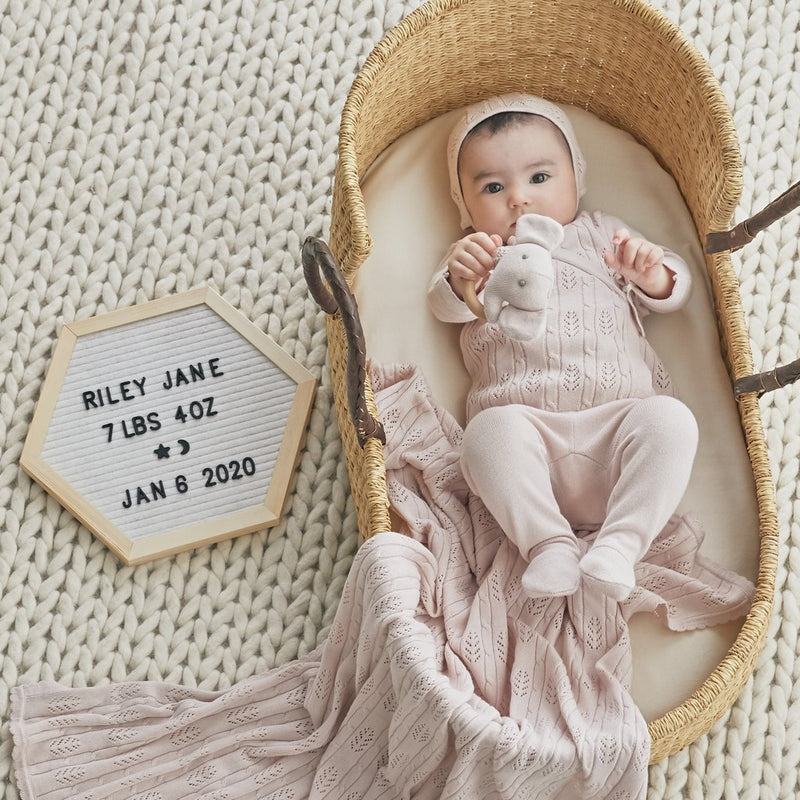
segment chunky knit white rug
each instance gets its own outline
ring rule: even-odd
[[[362,61],[387,29],[420,3],[414,0],[1,0],[0,5],[0,655],[0,783],[5,798],[16,798],[8,727],[9,687],[44,679],[75,686],[150,678],[216,690],[306,653],[324,638],[359,540],[326,372],[324,317],[307,293],[300,266],[300,245],[307,235],[326,235],[339,120],[346,93]],[[307,441],[284,522],[271,530],[138,567],[126,567],[18,468],[20,453],[61,324],[208,283],[321,379]],[[800,783],[800,585],[798,467],[800,444],[800,389],[791,386],[762,400],[780,509],[782,545],[774,620],[762,659],[739,701],[706,737],[651,769],[649,798],[795,799]],[[739,219],[751,214],[800,177],[800,0],[654,0],[707,57],[733,109],[745,163],[745,185]],[[758,367],[766,369],[800,356],[800,211],[774,227],[735,257]]]

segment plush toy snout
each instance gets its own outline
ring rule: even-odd
[[[487,303],[496,306],[499,300],[501,305],[510,304],[523,310],[536,311],[544,309],[548,301],[553,279],[552,261],[548,252],[536,245],[521,244],[506,247],[499,255],[490,283],[491,290],[487,284]]]

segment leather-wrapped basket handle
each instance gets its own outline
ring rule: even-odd
[[[305,279],[312,296],[324,311],[331,316],[339,314],[345,329],[347,344],[347,396],[350,415],[355,428],[359,444],[363,449],[368,439],[375,438],[385,444],[385,433],[382,424],[369,413],[366,402],[366,349],[356,301],[342,273],[325,242],[319,238],[307,237],[302,248],[302,261]]]
[[[743,395],[753,393],[760,395],[796,382],[800,377],[800,358],[788,364],[765,372],[739,378],[734,384],[734,395],[737,400]]]
[[[706,238],[705,253],[710,254],[737,250],[752,241],[758,233],[799,206],[800,206],[800,182],[793,185],[759,212],[728,231],[709,233]]]
[[[737,250],[752,241],[758,233],[800,205],[800,182],[793,185],[761,211],[727,231],[709,233],[706,238],[705,251],[710,254]],[[788,364],[769,371],[743,377],[734,382],[734,396],[738,399],[744,395],[754,393],[761,395],[797,381],[800,377],[800,358]]]

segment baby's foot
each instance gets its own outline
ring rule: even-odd
[[[521,586],[524,593],[530,597],[555,596],[570,596],[577,590],[579,583],[579,560],[576,546],[563,542],[552,542],[544,545],[535,555],[521,577]]]
[[[635,587],[635,577],[633,563],[613,547],[599,544],[592,547],[583,557],[580,561],[580,570],[585,575],[601,584],[604,591],[613,599],[620,601],[624,600]]]

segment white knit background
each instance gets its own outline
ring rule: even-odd
[[[416,0],[49,0],[0,0],[0,652],[0,784],[5,798],[18,798],[10,765],[8,690],[18,683],[49,679],[74,686],[135,679],[156,679],[217,690],[316,647],[331,621],[358,539],[327,375],[324,318],[308,295],[300,266],[300,245],[307,235],[326,235],[340,112],[353,76],[384,32],[420,3]],[[285,520],[274,529],[136,568],[125,567],[17,467],[20,453],[60,324],[207,283],[321,378],[306,446]],[[780,507],[781,551],[775,613],[764,655],[739,701],[711,733],[677,755],[652,768],[648,798],[796,799],[800,778],[800,548],[798,457],[800,449],[800,389],[791,387],[762,401]],[[734,112],[745,163],[745,189],[738,219],[752,213],[800,177],[800,1],[654,0],[707,57]],[[735,257],[758,367],[768,368],[800,356],[800,211]]]

